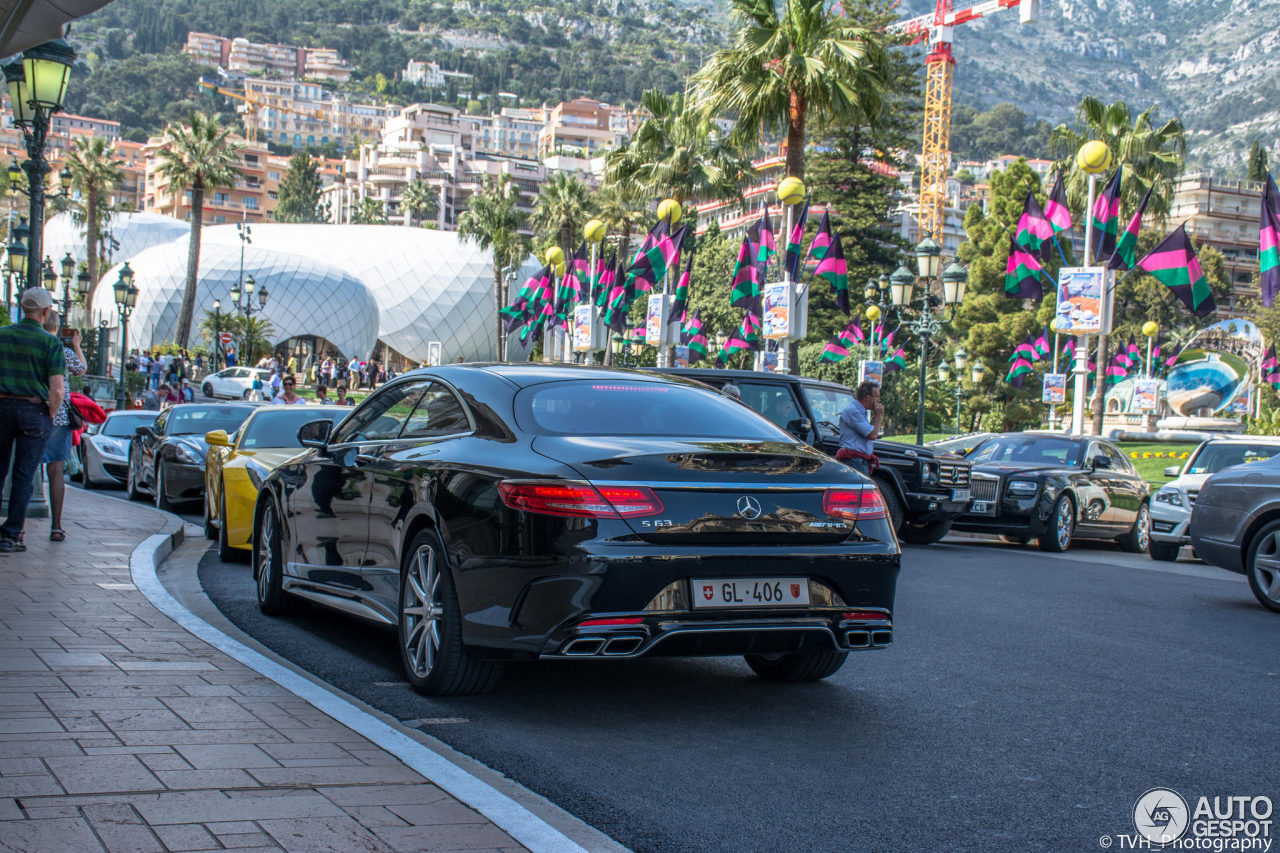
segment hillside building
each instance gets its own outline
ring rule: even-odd
[[[271,156],[264,143],[247,143],[243,138],[234,135],[230,138],[241,146],[238,166],[243,173],[230,188],[211,188],[205,192],[203,203],[203,224],[219,224],[245,220],[252,223],[268,222],[278,202],[278,186],[281,175],[287,167],[287,158]],[[146,164],[143,209],[187,221],[191,215],[191,193],[188,187],[173,187],[159,171],[160,161],[158,154],[164,143],[162,137],[153,137],[144,145],[143,152]]]
[[[449,81],[453,80],[460,84],[467,83],[474,79],[474,75],[464,72],[450,71],[442,69],[437,62],[409,60],[402,78],[407,82],[425,86],[429,88],[444,88]]]
[[[246,78],[243,83],[246,100],[256,108],[244,112],[247,132],[249,123],[253,122],[260,140],[290,145],[296,147],[325,145],[332,142],[345,149],[356,139],[367,140],[378,137],[385,122],[399,113],[401,107],[393,104],[383,105],[354,103],[312,82],[258,78]]]
[[[545,157],[559,152],[590,158],[625,141],[631,134],[630,116],[625,109],[587,98],[578,98],[571,101],[559,103],[548,111],[538,137],[538,157]]]
[[[327,48],[311,48],[277,44],[252,42],[242,37],[230,38],[191,31],[183,49],[196,63],[221,67],[233,74],[270,76],[291,80],[307,78],[343,82],[350,80],[352,69],[335,49]]]
[[[1260,204],[1263,184],[1255,181],[1229,180],[1213,177],[1211,173],[1183,174],[1176,187],[1169,216],[1169,223],[1185,222],[1187,232],[1193,236],[1198,244],[1212,246],[1222,254],[1225,272],[1233,287],[1225,305],[1219,305],[1219,311],[1238,314],[1240,298],[1259,295],[1255,281],[1258,265]]]

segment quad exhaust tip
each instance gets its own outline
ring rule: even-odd
[[[617,637],[584,637],[571,640],[563,648],[561,654],[568,656],[623,656],[631,654],[638,650],[645,640],[642,636],[619,636]]]
[[[566,655],[581,656],[591,656],[597,654],[603,649],[605,642],[603,638],[595,637],[590,638],[582,638],[576,639],[568,643],[564,648],[562,653]]]

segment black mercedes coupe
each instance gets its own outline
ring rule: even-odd
[[[777,681],[809,681],[834,674],[850,651],[889,646],[900,552],[879,491],[863,476],[810,448],[750,409],[686,379],[602,368],[524,364],[456,365],[411,371],[377,390],[336,427],[326,419],[298,430],[305,450],[265,478],[254,515],[254,573],[261,610],[274,615],[301,598],[396,629],[403,668],[415,689],[433,696],[481,692],[494,686],[505,660],[633,658],[646,655],[743,655],[756,674]]]

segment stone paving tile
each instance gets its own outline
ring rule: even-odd
[[[449,798],[448,794],[432,783],[404,785],[373,785],[325,788],[321,793],[332,802],[342,807],[372,805],[380,805],[384,806],[399,805],[432,804]]]
[[[451,799],[428,804],[412,804],[390,805],[387,808],[406,822],[416,826],[438,824],[473,824],[483,820],[477,812]]]
[[[78,853],[87,853],[104,850],[86,821],[81,818],[64,818],[58,819],[28,820],[5,822],[3,842],[9,851],[74,851]]]
[[[394,813],[389,808],[382,806],[356,806],[343,809],[346,813],[363,825],[369,827],[398,826],[409,826],[407,822]]]
[[[182,756],[171,751],[158,753],[138,755],[140,759],[150,770],[155,771],[188,770],[193,768]]]
[[[47,758],[50,769],[68,793],[118,792],[160,790],[165,788],[156,776],[133,755],[100,755],[95,756]]]
[[[201,824],[185,824],[183,825],[155,827],[153,830],[167,849],[174,852],[216,849],[217,843],[214,838]]]
[[[20,820],[25,818],[25,816],[14,798],[6,797],[0,799],[0,821]],[[0,829],[0,839],[3,839],[3,833]]]
[[[236,834],[244,834],[258,831],[257,825],[251,821],[225,821],[227,822],[207,823],[206,828],[216,836]]]
[[[165,848],[151,830],[141,819],[132,807],[125,805],[100,805],[84,807],[83,813],[105,847],[113,853],[165,853]]]
[[[265,820],[258,822],[262,829],[287,851],[313,851],[325,845],[334,845],[336,849],[351,851],[390,851],[394,849],[382,841],[372,832],[346,816],[303,821],[299,820]]]
[[[177,750],[195,769],[251,768],[281,766],[267,752],[255,744],[232,744],[223,743],[214,745],[187,744],[178,746]]]
[[[20,798],[59,794],[63,793],[63,789],[56,778],[51,774],[37,775],[16,776],[0,778],[0,797],[7,797]]]
[[[253,768],[248,771],[263,784],[270,785],[320,786],[329,785],[346,785],[364,783],[380,783],[413,782],[422,779],[417,773],[405,766],[372,767],[363,765],[353,766],[342,765],[334,767],[297,768]]]
[[[219,836],[218,841],[225,849],[241,849],[258,848],[271,843],[272,839],[265,833],[256,830],[255,832],[238,835],[231,835]],[[336,850],[341,848],[331,848]]]
[[[260,787],[259,783],[241,769],[226,768],[214,770],[175,770],[169,771],[157,770],[156,775],[170,790],[224,789]]]
[[[152,709],[106,710],[99,712],[101,719],[115,732],[154,731],[165,729],[188,729],[187,724],[177,715],[167,708]]]
[[[342,815],[341,809],[317,793],[231,798],[216,792],[185,793],[164,795],[154,801],[138,802],[137,807],[144,819],[153,826],[167,824],[284,818],[312,818]]]
[[[520,846],[504,832],[489,823],[463,825],[392,827],[380,827],[373,831],[384,842],[396,849],[434,851],[444,849],[470,851]]]

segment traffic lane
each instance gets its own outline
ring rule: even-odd
[[[662,659],[628,662],[546,662],[512,665],[495,694],[434,700],[416,695],[400,678],[392,633],[369,630],[366,624],[310,606],[284,620],[258,614],[248,565],[224,565],[209,553],[201,563],[201,581],[228,618],[266,645],[340,688],[497,769],[636,850],[765,850],[862,848],[983,850],[1094,849],[1101,834],[1129,831],[1135,798],[1157,784],[1188,795],[1275,791],[1280,779],[1269,737],[1258,737],[1258,712],[1280,699],[1276,670],[1257,649],[1275,647],[1280,621],[1256,605],[1239,576],[1199,577],[1106,565],[1093,554],[1072,556],[944,543],[905,550],[892,649],[854,654],[834,678],[812,685],[776,685],[758,680],[739,659]]]

